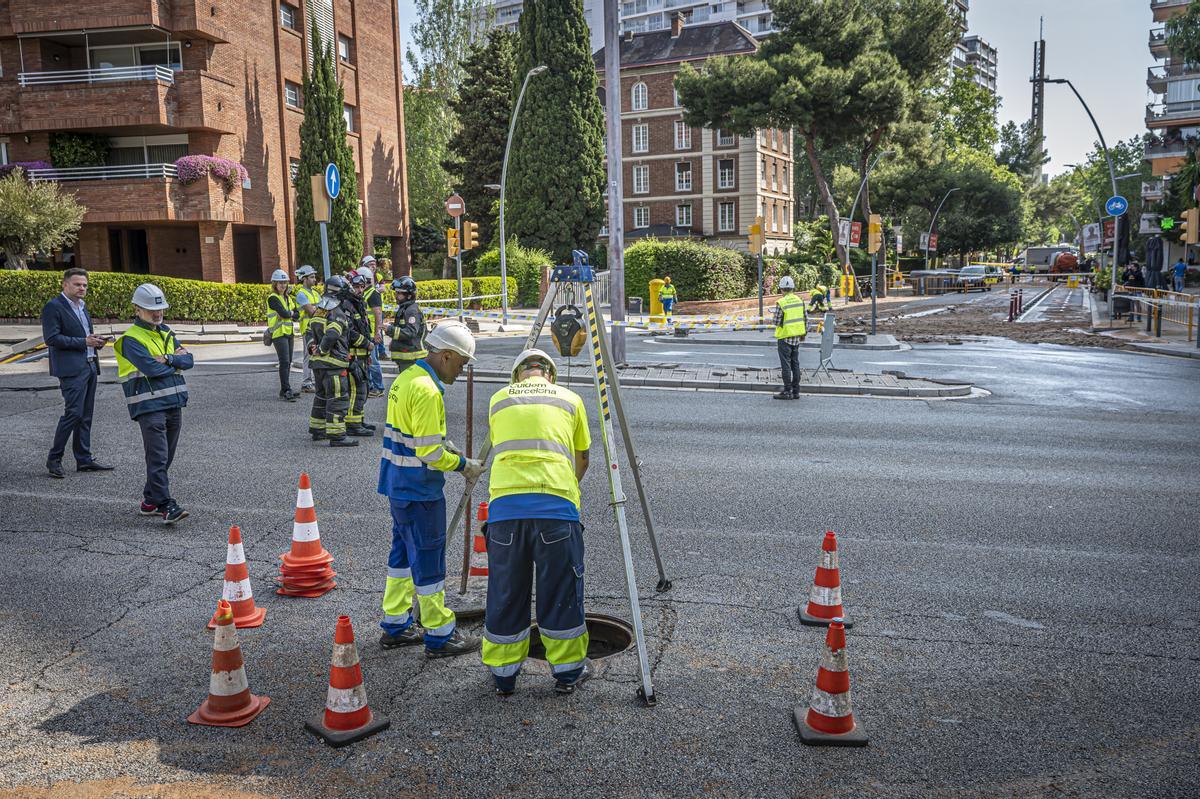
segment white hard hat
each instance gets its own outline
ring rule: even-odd
[[[427,335],[425,341],[426,347],[431,350],[447,350],[455,352],[461,355],[469,361],[473,361],[476,347],[475,339],[466,325],[457,320],[446,320],[436,325]]]
[[[369,281],[374,281],[374,273],[370,266],[362,265],[356,269],[357,274]],[[374,263],[373,259],[371,263]]]
[[[282,269],[275,269],[271,277],[271,282],[290,282],[290,278],[287,272]]]
[[[315,268],[305,263],[296,270],[296,277],[301,278],[316,274]]]
[[[138,286],[133,293],[132,302],[135,306],[148,310],[165,310],[170,307],[162,290],[156,285],[149,283],[145,283]]]
[[[793,278],[789,276],[785,276],[780,279],[778,286],[780,290],[795,290],[795,284]]]
[[[533,348],[524,351],[519,354],[513,364],[511,379],[514,383],[519,381],[519,373],[522,367],[527,361],[536,359],[541,361],[546,365],[549,372],[551,382],[556,382],[557,372],[557,368],[555,363],[551,356],[541,349]]]
[[[360,261],[360,268],[365,267],[370,265],[374,265],[377,263],[376,258],[372,255],[365,255]]]

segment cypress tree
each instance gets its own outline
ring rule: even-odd
[[[344,89],[336,75],[330,43],[323,43],[314,21],[311,34],[313,56],[311,70],[306,73],[303,87],[304,119],[300,128],[300,157],[296,180],[295,226],[297,263],[309,263],[320,270],[322,264],[319,225],[314,220],[310,176],[323,174],[327,164],[332,162],[338,166],[342,182],[339,196],[333,203],[332,219],[327,228],[331,270],[335,274],[355,266],[363,252],[364,233],[358,201],[358,188],[352,151],[347,141],[347,126],[343,115]]]
[[[519,115],[510,157],[506,203],[506,225],[524,246],[549,250],[558,263],[569,262],[571,249],[593,247],[604,217],[606,178],[603,160],[603,112],[597,92],[597,78],[589,41],[589,32],[580,0],[527,0],[518,23],[519,40],[514,79],[514,98],[529,69],[544,64],[550,70],[531,79]]]

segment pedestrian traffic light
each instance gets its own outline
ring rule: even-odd
[[[757,216],[755,222],[749,226],[749,250],[751,254],[756,255],[761,254],[764,244],[763,225],[763,216]]]
[[[882,245],[882,223],[881,216],[877,214],[870,214],[868,222],[868,252],[875,253],[879,251]]]
[[[465,221],[463,224],[461,250],[465,251],[473,249],[478,246],[478,224],[470,221]]]
[[[1179,226],[1180,234],[1180,240],[1188,244],[1195,244],[1200,243],[1200,208],[1190,208],[1184,212],[1182,221]]]
[[[454,228],[448,228],[446,233],[447,253],[449,257],[454,257],[460,254],[458,231]]]

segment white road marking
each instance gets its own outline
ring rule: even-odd
[[[994,370],[1000,368],[995,366],[986,366],[975,364],[969,364],[934,362],[908,361],[865,361],[864,364],[875,365],[906,366],[909,365],[927,365],[981,369],[990,369]]]

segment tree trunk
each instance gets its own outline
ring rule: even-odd
[[[5,247],[4,250],[6,257],[5,269],[13,270],[27,270],[27,258],[16,250]]]
[[[815,144],[815,136],[806,130],[803,134],[806,154],[813,173],[814,179],[827,213],[829,224],[832,234],[839,265],[845,263],[847,256],[845,248],[839,243],[839,232],[840,216],[837,210],[832,193],[818,159]]]

